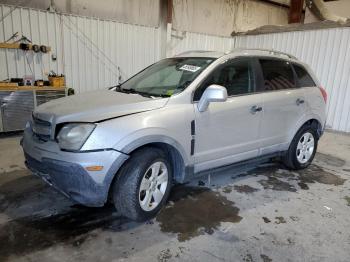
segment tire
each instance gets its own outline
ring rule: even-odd
[[[303,125],[299,130],[294,137],[285,156],[283,157],[283,161],[286,166],[290,169],[297,170],[303,169],[309,166],[313,160],[317,149],[318,142],[318,138],[316,130],[312,126],[308,125]],[[311,139],[313,142],[312,153],[311,150],[311,144],[312,146]],[[306,143],[303,142],[306,141]]]
[[[121,215],[136,221],[145,221],[155,216],[166,202],[170,192],[172,181],[172,177],[171,166],[164,152],[158,148],[146,147],[134,152],[128,160],[121,168],[118,173],[113,185],[113,201],[116,208]],[[160,170],[157,172],[158,165]],[[161,194],[163,193],[162,198],[160,198]],[[165,179],[168,182],[165,184]]]

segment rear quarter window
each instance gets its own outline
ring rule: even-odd
[[[315,82],[314,81],[305,68],[301,66],[294,64],[293,65],[294,69],[296,73],[298,80],[298,85],[301,87],[307,87],[316,86]]]

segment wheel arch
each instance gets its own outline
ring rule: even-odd
[[[293,141],[298,141],[299,140],[295,140],[298,133],[304,128],[310,128],[314,129],[317,136],[316,139],[316,147],[317,149],[317,141],[320,137],[321,136],[323,131],[323,127],[321,123],[318,119],[314,118],[310,118],[302,123],[301,126],[300,124],[291,138],[290,143],[289,141],[288,149],[282,157],[282,159],[285,165],[289,168],[294,170],[299,169],[306,168],[309,164],[303,167],[304,163],[296,163],[295,157],[295,148],[293,150],[293,145],[295,146],[295,142],[293,143]],[[317,150],[315,148],[313,154],[314,155],[316,151]],[[311,163],[313,156],[310,162]]]
[[[165,153],[171,164],[172,168],[173,180],[176,182],[180,183],[184,181],[186,174],[186,166],[183,157],[180,152],[175,146],[165,142],[151,142],[142,145],[134,149],[130,154],[146,147],[151,148],[157,148],[161,150]]]
[[[290,143],[292,141],[294,137],[299,131],[302,128],[306,125],[308,125],[315,129],[318,137],[316,138],[318,139],[322,136],[323,132],[323,126],[320,121],[321,120],[316,117],[311,117],[309,118],[304,120],[299,122],[299,123],[295,129],[290,139]]]
[[[185,181],[188,173],[189,173],[188,169],[191,165],[186,155],[186,152],[180,144],[180,143],[173,139],[167,136],[161,135],[152,135],[150,136],[144,136],[134,140],[130,143],[124,146],[120,151],[130,156],[136,151],[146,147],[151,147],[158,148],[165,152],[169,159],[172,165],[173,178],[177,183],[181,183]],[[112,186],[117,177],[118,170],[126,163],[127,159],[124,160],[124,161],[114,173],[113,177],[110,181],[108,186],[109,196],[111,196]]]

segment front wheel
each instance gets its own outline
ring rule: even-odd
[[[169,195],[172,181],[171,165],[163,151],[157,148],[152,148],[148,147],[139,150],[133,153],[128,161],[121,168],[117,175],[118,176],[113,185],[113,200],[118,211],[124,216],[137,221],[144,221],[156,215],[157,213],[165,203]]]
[[[287,152],[283,160],[284,164],[289,168],[297,170],[299,169],[303,169],[309,166],[313,160],[317,149],[318,142],[318,138],[316,132],[312,127],[307,125],[302,127],[297,133],[293,139]]]

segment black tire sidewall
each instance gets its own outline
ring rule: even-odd
[[[120,176],[114,188],[113,197],[115,203],[121,214],[134,220],[143,221],[154,217],[165,204],[170,193],[172,182],[172,169],[171,164],[162,150],[155,148],[145,148],[138,151],[131,155],[130,159],[127,161],[118,174]],[[139,189],[145,173],[152,164],[159,161],[163,162],[166,166],[168,170],[168,185],[162,200],[155,209],[148,211],[143,210],[139,202]]]
[[[303,169],[309,166],[313,160],[317,151],[318,139],[316,131],[310,126],[304,126],[298,131],[293,140],[288,153],[291,161],[295,169]],[[305,163],[300,163],[297,158],[296,152],[298,143],[300,139],[305,133],[310,133],[313,135],[314,141],[314,150],[309,160]]]

